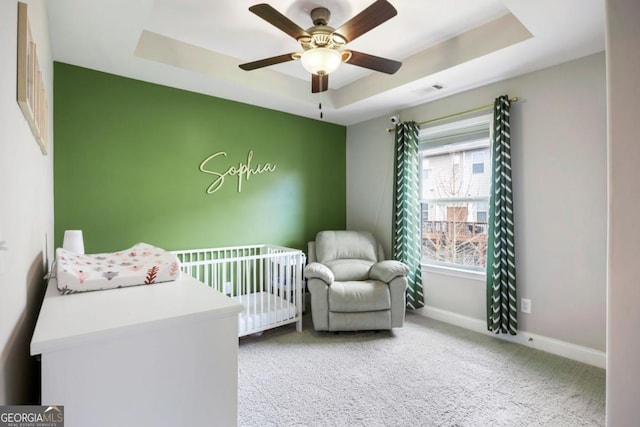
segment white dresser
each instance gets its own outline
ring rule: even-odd
[[[237,386],[238,316],[240,304],[183,274],[179,281],[67,295],[59,295],[54,278],[49,283],[31,342],[31,355],[42,355],[42,405],[64,405],[65,427],[92,427],[237,426]]]

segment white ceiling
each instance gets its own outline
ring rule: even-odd
[[[259,1],[253,0],[51,0],[47,2],[54,60],[110,73],[319,119],[318,103],[322,101],[324,121],[347,125],[401,110],[462,91],[526,73],[604,50],[604,0],[389,0],[398,11],[398,15],[348,44],[347,48],[404,62],[402,68],[391,76],[344,63],[329,78],[330,91],[311,95],[310,76],[297,61],[248,72],[240,69],[237,64],[300,50],[296,41],[249,11],[248,7]],[[326,6],[332,13],[329,25],[337,28],[369,5],[374,0],[269,0],[269,4],[303,28],[313,26],[308,14],[313,7]],[[429,88],[436,82],[446,87],[438,92]]]

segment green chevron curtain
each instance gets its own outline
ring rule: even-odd
[[[409,268],[407,296],[407,308],[416,309],[424,306],[424,301],[421,276],[421,237],[419,187],[420,173],[420,161],[418,135],[419,127],[415,122],[404,122],[396,125],[395,130],[395,164],[394,209],[393,236],[393,258],[406,264]]]
[[[487,253],[487,320],[488,330],[497,333],[508,333],[516,336],[517,326],[517,308],[513,210],[511,169],[510,114],[510,102],[507,94],[496,98],[494,105],[493,129],[492,184],[490,199],[490,205]]]

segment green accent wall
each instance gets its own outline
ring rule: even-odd
[[[54,191],[55,245],[60,247],[65,229],[83,229],[86,253],[109,252],[127,248],[138,242],[146,242],[169,250],[269,243],[305,249],[307,243],[322,229],[344,229],[346,225],[346,127],[262,108],[59,63],[54,63]],[[253,153],[251,168],[255,171],[269,163],[276,171],[243,175],[240,193],[238,189],[238,176],[227,175],[218,191],[207,195],[207,188],[219,177],[199,171],[200,163],[212,154],[226,152],[207,163],[206,169],[219,174],[247,162],[250,149]]]

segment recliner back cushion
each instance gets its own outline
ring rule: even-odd
[[[339,230],[341,231],[323,231],[318,233],[316,237],[315,244],[317,261],[326,265],[329,261],[349,259],[365,260],[374,263],[377,261],[377,244],[374,237],[368,232]]]

